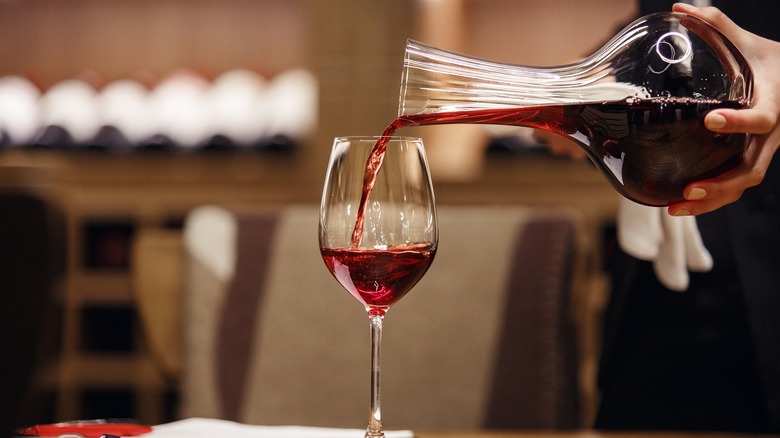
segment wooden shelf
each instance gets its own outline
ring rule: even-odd
[[[158,390],[164,388],[166,384],[161,376],[156,370],[156,365],[149,357],[135,353],[117,354],[82,353],[74,357],[68,362],[63,362],[54,366],[50,373],[58,373],[65,380],[60,383],[64,389],[69,390],[87,388],[110,389],[137,389]]]
[[[91,304],[110,306],[132,306],[134,302],[131,279],[128,271],[123,272],[119,271],[115,272],[94,272],[86,273],[80,272],[70,274],[68,289],[70,292],[69,299],[76,305],[80,306]]]

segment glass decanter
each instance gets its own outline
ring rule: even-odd
[[[682,200],[683,189],[688,183],[713,177],[737,166],[741,161],[748,139],[746,134],[725,134],[708,131],[703,124],[705,113],[721,107],[740,108],[750,106],[754,80],[749,65],[733,44],[706,22],[686,14],[669,12],[649,15],[635,21],[620,32],[595,53],[578,63],[552,67],[534,67],[496,63],[442,50],[411,40],[407,41],[399,103],[399,118],[387,129],[386,134],[404,126],[462,123],[503,124],[542,129],[568,137],[577,142],[618,192],[633,201],[648,205],[659,206]]]

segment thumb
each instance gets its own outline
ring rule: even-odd
[[[675,12],[685,13],[699,18],[707,22],[723,34],[726,38],[730,40],[739,47],[742,39],[747,32],[735,23],[725,14],[717,8],[712,6],[699,8],[685,3],[675,3],[672,9]]]

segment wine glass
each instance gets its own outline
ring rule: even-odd
[[[321,254],[327,267],[339,283],[364,306],[370,321],[371,357],[371,380],[370,417],[365,437],[383,437],[380,403],[380,354],[383,318],[388,309],[401,298],[422,278],[434,259],[438,242],[438,230],[433,190],[422,140],[417,137],[339,137],[334,140],[323,191],[319,225],[319,241]]]

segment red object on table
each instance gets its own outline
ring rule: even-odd
[[[146,434],[152,431],[152,427],[133,423],[120,423],[85,421],[81,422],[70,422],[36,425],[25,429],[21,431],[21,435],[43,437],[58,437],[62,435],[73,434],[77,434],[87,438],[98,438],[104,435],[125,436],[134,436]]]

